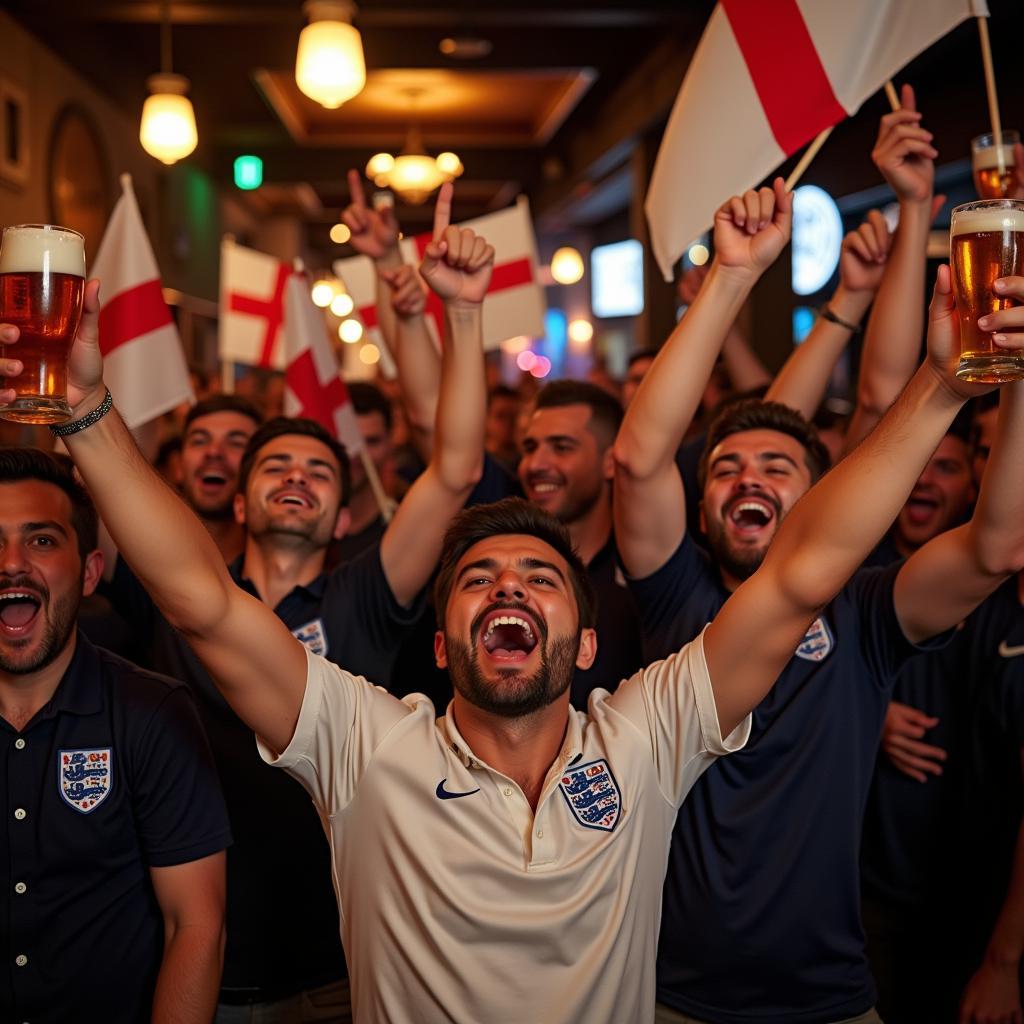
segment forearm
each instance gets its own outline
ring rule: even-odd
[[[809,420],[815,415],[825,395],[835,364],[851,339],[852,333],[850,329],[820,316],[802,343],[795,347],[769,388],[765,396],[767,400],[779,402],[795,410]],[[873,293],[869,291],[849,291],[841,284],[828,304],[834,315],[851,324],[859,324],[872,300]]]
[[[208,1024],[215,1012],[223,963],[224,931],[222,923],[220,927],[201,925],[179,927],[170,931],[166,938],[164,954],[157,980],[153,1004],[152,1023],[160,1024]]]
[[[674,460],[676,451],[700,405],[700,400],[722,346],[725,335],[753,287],[754,275],[731,274],[715,264],[699,294],[662,348],[629,407],[615,443],[616,462],[620,470],[638,478],[655,476]]]
[[[440,392],[437,404],[434,444],[430,465],[435,469],[442,484],[453,492],[468,492],[481,477],[483,466],[484,431],[486,414],[486,390],[482,338],[482,308],[479,304],[465,305],[449,302],[445,304],[446,338],[441,364]]]
[[[398,330],[398,317],[392,305],[390,287],[383,277],[381,273],[392,271],[402,266],[403,261],[399,247],[396,245],[382,256],[374,260],[376,280],[376,310],[379,328],[383,341],[396,360],[398,360],[401,341]]]
[[[423,315],[398,319],[397,332],[399,340],[396,354],[399,384],[407,420],[414,435],[414,442],[423,457],[429,459],[431,451],[441,383],[441,359]]]
[[[797,503],[782,524],[765,560],[787,591],[788,601],[811,612],[827,603],[864,560],[898,515],[925,465],[963,403],[927,364],[921,367],[869,437]]]
[[[144,459],[115,409],[95,424],[64,440],[95,502],[100,515],[115,544],[169,620],[181,629],[200,634],[223,618],[231,582],[216,545],[205,528]]]
[[[729,379],[732,390],[740,392],[746,392],[770,384],[772,379],[771,375],[760,359],[754,352],[746,338],[734,322],[729,328],[722,346],[722,361]]]
[[[927,240],[930,227],[930,198],[923,202],[903,202],[900,206],[900,221],[889,258],[866,330],[857,395],[858,408],[854,424],[856,432],[850,443],[855,445],[887,409],[912,376],[919,361],[924,325],[924,292]],[[863,427],[857,427],[857,418],[866,421]]]
[[[980,568],[995,575],[1012,573],[1024,568],[1024,475],[1020,471],[1020,453],[1024,444],[1024,381],[1006,386],[1001,390],[996,435],[986,467],[977,504],[969,526],[969,537]]]

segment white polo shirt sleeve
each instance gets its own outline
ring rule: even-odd
[[[257,737],[259,754],[267,764],[285,769],[302,783],[324,815],[333,815],[348,804],[365,769],[382,738],[412,711],[411,707],[360,676],[354,676],[333,663],[307,649],[307,675],[305,692],[294,734],[286,749],[278,757]]]
[[[660,787],[666,798],[678,806],[702,773],[718,757],[741,749],[749,738],[752,720],[750,715],[726,737],[722,737],[704,651],[702,634],[668,658],[647,666],[622,683],[606,701],[607,706],[627,718],[650,739],[650,747]]]

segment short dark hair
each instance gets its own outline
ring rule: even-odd
[[[566,379],[551,382],[543,387],[536,396],[534,406],[535,410],[581,404],[589,407],[591,414],[590,426],[595,427],[604,435],[606,447],[614,442],[624,415],[623,408],[619,400],[600,387],[585,381]]]
[[[709,459],[714,449],[729,436],[753,430],[771,430],[790,436],[799,442],[805,449],[805,463],[810,473],[812,485],[830,468],[830,456],[815,427],[794,410],[780,403],[753,398],[748,398],[728,404],[711,423],[698,469],[698,482],[702,493],[706,483]]]
[[[194,420],[207,415],[222,412],[234,412],[249,417],[258,428],[263,423],[263,416],[255,405],[245,397],[233,394],[217,394],[201,400],[191,407],[186,415],[183,427],[183,433],[187,433],[188,429]]]
[[[494,536],[518,534],[536,537],[553,548],[568,564],[571,585],[577,604],[580,628],[589,628],[595,625],[596,597],[587,569],[575,548],[565,525],[521,498],[512,497],[490,504],[472,506],[457,515],[447,530],[434,589],[434,600],[438,626],[443,629],[447,602],[453,587],[457,563],[473,545]]]
[[[12,483],[27,480],[36,480],[56,486],[66,494],[71,504],[72,511],[71,522],[77,538],[79,553],[83,558],[98,547],[98,515],[94,504],[86,488],[74,474],[74,464],[69,457],[30,447],[0,447],[0,483]]]
[[[653,360],[658,354],[658,349],[648,347],[637,350],[630,354],[627,364],[627,369],[632,367],[635,363],[645,359],[649,359]]]
[[[517,401],[522,401],[523,397],[518,391],[504,384],[498,384],[491,388],[487,395],[487,405],[490,406],[493,401],[500,398],[511,399]]]
[[[388,432],[392,431],[393,421],[393,408],[390,401],[380,389],[371,383],[361,381],[349,383],[347,387],[356,415],[364,415],[376,412],[381,414]]]
[[[251,436],[246,446],[239,468],[238,491],[244,495],[258,451],[271,441],[281,436],[292,435],[311,437],[321,442],[333,453],[339,465],[339,475],[341,486],[341,507],[347,507],[351,491],[351,477],[350,460],[345,447],[332,436],[322,425],[311,419],[279,416],[268,420]]]

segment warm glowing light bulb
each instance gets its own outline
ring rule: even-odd
[[[303,9],[311,21],[300,33],[296,61],[295,76],[297,85],[302,92],[328,109],[335,109],[359,93],[365,85],[366,75],[362,43],[360,33],[349,23],[355,12],[355,4],[343,0],[308,0]]]
[[[338,223],[332,226],[329,233],[331,241],[339,245],[347,243],[351,237],[351,231],[348,226],[342,223]]]
[[[367,343],[359,350],[359,358],[364,364],[371,365],[378,363],[381,357],[380,352],[377,346],[371,343]]]
[[[571,341],[580,344],[586,344],[592,339],[594,332],[593,325],[587,320],[581,318],[572,320],[568,326],[568,336]]]
[[[363,336],[363,326],[358,320],[352,319],[346,319],[339,325],[338,332],[339,337],[343,342],[351,344],[358,342]]]
[[[689,248],[688,253],[688,257],[691,263],[696,266],[701,266],[707,263],[710,256],[709,249],[704,245],[700,243],[696,243]]]
[[[312,286],[311,293],[311,297],[314,304],[321,308],[325,308],[329,306],[337,291],[336,284],[332,281],[323,279],[318,281]]]
[[[187,156],[195,149],[198,139],[194,112],[191,103],[186,94],[190,83],[183,76],[169,73],[151,75],[146,82],[151,94],[144,103],[140,128],[140,141],[145,151],[156,158],[169,165]]]
[[[565,285],[576,283],[584,276],[584,264],[580,253],[572,247],[562,247],[554,253],[551,263],[551,275],[557,283]]]
[[[437,168],[444,174],[453,177],[459,177],[463,172],[464,168],[462,163],[458,156],[452,152],[443,152],[437,156],[436,161]]]
[[[353,312],[354,306],[354,301],[350,295],[346,293],[341,293],[334,296],[330,304],[330,310],[336,316],[343,318],[348,316]]]

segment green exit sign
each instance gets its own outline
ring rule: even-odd
[[[256,155],[241,155],[234,160],[234,183],[240,190],[252,190],[260,187],[263,180],[263,160]]]

